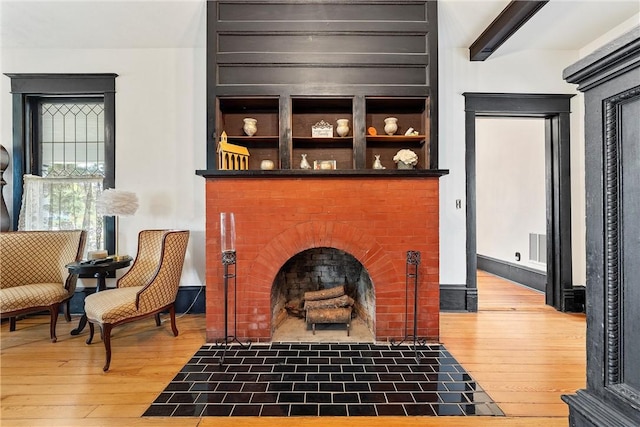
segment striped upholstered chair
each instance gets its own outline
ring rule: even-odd
[[[137,254],[132,267],[117,282],[116,288],[92,294],[85,299],[85,310],[90,328],[90,334],[86,344],[91,344],[94,333],[94,323],[101,327],[101,335],[106,351],[106,362],[103,370],[108,371],[111,358],[111,331],[116,326],[155,315],[156,325],[160,327],[160,312],[169,310],[174,337],[178,335],[175,319],[175,301],[177,294],[190,231],[160,230],[144,230],[139,233]]]

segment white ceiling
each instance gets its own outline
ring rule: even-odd
[[[124,0],[0,0],[0,46],[10,48],[177,48],[204,47],[206,38],[206,1],[202,0]]]
[[[640,0],[552,0],[544,6],[522,27],[497,50],[502,53],[528,49],[544,49],[579,50],[617,26],[633,18],[637,19],[640,12]],[[439,33],[446,32],[448,37],[441,38],[441,42],[448,43],[448,47],[468,48],[508,4],[510,0],[445,0],[440,2],[440,18]]]
[[[206,35],[206,0],[200,0],[44,0],[0,0],[0,48],[175,48],[204,47]],[[502,53],[526,49],[580,49],[618,25],[640,14],[640,0],[552,0],[498,50]],[[439,5],[441,42],[447,47],[467,48],[505,7],[509,0],[441,0]]]

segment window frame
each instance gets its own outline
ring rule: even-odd
[[[86,74],[25,74],[5,73],[11,80],[13,123],[13,150],[12,154],[13,184],[13,208],[12,229],[16,231],[22,199],[24,174],[37,174],[40,169],[36,151],[38,125],[38,102],[44,98],[53,97],[87,98],[92,97],[102,97],[104,105],[105,151],[105,175],[103,185],[104,189],[115,188],[115,80],[118,75],[114,73]],[[105,245],[108,252],[112,254],[115,250],[115,219],[108,216],[105,220]]]

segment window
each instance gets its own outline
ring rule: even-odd
[[[22,74],[7,74],[12,80],[14,127],[19,135],[14,135],[13,160],[14,195],[13,204],[13,229],[84,229],[88,231],[87,250],[106,248],[111,254],[115,250],[114,219],[96,214],[95,202],[102,189],[114,187],[115,167],[115,74],[66,74],[62,75]]]

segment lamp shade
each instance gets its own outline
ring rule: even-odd
[[[133,216],[139,207],[137,195],[133,192],[116,189],[108,189],[103,191],[96,201],[97,213],[107,216]]]

